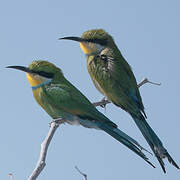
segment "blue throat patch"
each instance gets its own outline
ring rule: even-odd
[[[45,85],[49,84],[52,80],[51,78],[50,80],[48,80],[36,86],[31,86],[32,90],[35,90]]]
[[[98,54],[103,50],[106,48],[104,47],[100,47],[102,48],[97,50],[97,51],[90,53],[85,54],[86,57],[93,55],[97,55]]]
[[[89,53],[85,54],[86,57],[99,54],[101,51],[96,51],[92,53]]]

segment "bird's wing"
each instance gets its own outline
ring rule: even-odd
[[[115,124],[111,121],[105,116],[97,110],[83,94],[71,84],[66,85],[54,84],[50,84],[52,85],[46,87],[45,89],[45,93],[48,98],[48,103],[50,103],[52,107],[53,106],[73,115],[75,115],[85,120],[87,119],[91,121],[96,121],[98,124],[99,128],[103,130],[112,136],[116,139],[121,142],[127,146],[132,150],[137,149],[137,146],[140,151],[143,150],[147,150],[141,146],[138,142],[117,128],[117,125]],[[130,143],[130,146],[126,145]]]
[[[101,81],[103,81],[101,77],[98,77],[101,85],[103,86],[105,93],[105,94],[111,101],[125,110],[129,112],[135,112],[138,110],[142,111],[144,115],[144,108],[140,94],[135,77],[131,69],[131,68],[127,62],[123,57],[119,51],[119,50],[115,51],[110,48],[105,48],[99,55],[94,58],[96,58],[95,60],[99,62],[104,67],[103,76],[101,71],[101,73],[100,73],[104,78],[105,83]],[[105,89],[108,88],[108,91]],[[111,87],[110,89],[107,87]]]
[[[77,89],[71,84],[69,82],[68,86],[67,84],[50,84],[52,85],[46,87],[45,90],[46,95],[48,98],[49,103],[53,106],[73,115],[75,115],[83,119],[94,120],[98,121],[105,122],[114,126],[115,127],[117,126],[112,122],[105,116],[97,110],[87,98]]]
[[[87,119],[91,121],[91,120],[97,122],[99,128],[103,130],[125,145],[138,154],[142,157],[137,151],[137,147],[138,148],[140,152],[143,148],[145,150],[138,142],[117,128],[117,125],[115,124],[111,121],[105,116],[97,110],[83,94],[71,84],[69,82],[68,85],[56,84],[51,84],[50,86],[46,86],[45,91],[45,93],[48,98],[48,103],[50,103],[52,107],[58,108],[66,112],[79,117],[83,120],[83,119],[86,120]]]
[[[103,63],[104,61],[104,65],[106,68],[106,72],[110,75],[109,77],[113,80],[110,82],[115,84],[115,90],[117,86],[118,87],[124,90],[127,95],[129,96],[129,95],[134,93],[134,95],[139,96],[135,98],[140,98],[138,93],[139,91],[138,89],[136,80],[134,75],[130,66],[127,62],[123,57],[119,51],[120,50],[113,50],[110,48],[105,48],[101,53],[100,55],[95,58],[100,58]]]
[[[128,99],[129,99],[136,103],[139,108],[143,113],[146,117],[144,110],[144,107],[140,93],[138,87],[136,79],[132,70],[128,63],[123,59],[123,63],[119,62],[118,61],[119,66],[117,66],[117,72],[115,73],[123,74],[125,75],[118,78],[120,78],[122,83],[119,85],[122,86],[122,90],[123,88],[125,93],[128,97]],[[116,74],[115,75],[116,77]]]
[[[140,94],[137,84],[136,79],[129,64],[128,64],[122,56],[118,57],[120,56],[116,57],[113,53],[111,55],[107,54],[107,60],[110,65],[111,68],[109,70],[111,80],[112,78],[113,88],[115,92],[121,96],[121,100],[124,99],[126,99],[127,103],[135,103],[144,113],[144,108]]]

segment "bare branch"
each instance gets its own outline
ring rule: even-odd
[[[138,84],[138,88],[147,83],[149,83],[155,85],[161,85],[161,83],[157,83],[149,81],[147,78],[145,78]]]
[[[57,119],[50,123],[50,128],[48,134],[44,140],[41,145],[40,156],[35,168],[32,173],[28,179],[29,180],[36,180],[36,179],[44,168],[46,164],[45,162],[48,148],[51,141],[53,137],[55,132],[59,126],[60,124],[64,123],[64,119]]]
[[[93,104],[95,107],[99,106],[103,107],[107,104],[112,103],[109,101],[104,99],[98,102],[93,103]]]
[[[104,97],[102,100],[94,103],[92,104],[96,107],[98,106],[105,107],[107,104],[112,103],[110,101],[105,99]],[[148,83],[155,85],[161,85],[161,83],[157,83],[149,81],[147,78],[145,78],[139,83],[138,84],[138,88],[139,88],[145,84]]]
[[[87,180],[87,175],[85,173],[81,172],[77,166],[75,166],[76,170],[82,175],[84,176],[85,180]]]

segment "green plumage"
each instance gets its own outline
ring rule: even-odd
[[[85,127],[99,129],[104,131],[120,142],[126,146],[142,158],[152,166],[154,167],[148,160],[148,159],[141,150],[145,150],[138,142],[117,128],[117,125],[111,121],[105,116],[96,109],[87,98],[66,79],[60,69],[51,63],[46,61],[34,61],[30,64],[28,68],[20,66],[9,66],[9,68],[13,68],[21,70],[26,72],[30,74],[29,81],[32,86],[33,83],[33,94],[36,100],[41,107],[54,119],[64,118],[67,123],[72,124],[79,124]],[[37,85],[35,86],[35,82]]]
[[[124,110],[128,112],[133,118],[136,124],[140,130],[150,146],[158,160],[164,172],[166,172],[163,160],[166,156],[171,164],[172,163],[175,167],[179,169],[178,165],[175,162],[171,157],[156,134],[154,132],[145,119],[146,115],[144,111],[144,107],[142,101],[135,77],[129,65],[122,55],[109,34],[102,30],[94,30],[83,33],[82,38],[85,39],[99,39],[105,41],[104,47],[101,51],[96,54],[89,54],[87,58],[87,65],[88,71],[95,85],[100,91],[102,93],[111,101],[116,105],[120,107]]]
[[[148,124],[146,120],[146,115],[144,111],[144,107],[142,101],[135,77],[129,65],[122,55],[115,43],[112,37],[106,32],[102,29],[95,29],[87,31],[82,34],[81,38],[77,37],[65,37],[60,39],[72,40],[80,42],[81,47],[83,51],[87,56],[87,68],[93,82],[97,89],[105,96],[116,105],[120,107],[131,115],[135,122],[138,127],[153,151],[159,162],[164,172],[166,172],[163,160],[166,156],[171,164],[172,163],[175,167],[179,169],[178,165],[175,162],[171,157],[156,134]]]

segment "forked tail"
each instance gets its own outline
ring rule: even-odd
[[[165,166],[164,161],[163,163],[163,158],[167,157],[169,162],[177,168],[179,169],[179,167],[164,147],[161,141],[149,125],[143,116],[141,114],[140,118],[136,118],[138,117],[132,115],[133,118],[136,124],[140,130],[146,140],[154,153],[160,164],[164,172],[165,173],[166,173]]]
[[[117,140],[126,146],[142,158],[153,167],[155,168],[155,167],[148,159],[142,151],[142,149],[145,150],[141,145],[140,147],[140,144],[136,141],[123,132],[117,128],[104,124],[99,127],[99,128],[103,130]]]

